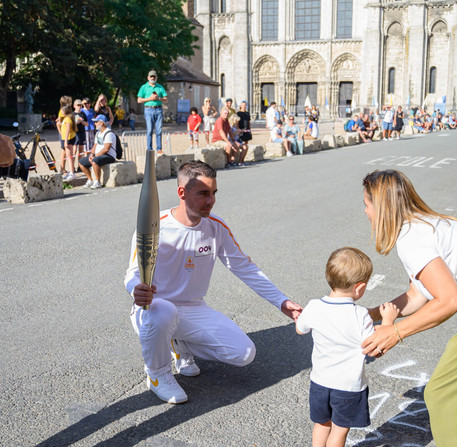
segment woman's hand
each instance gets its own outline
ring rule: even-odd
[[[383,325],[379,326],[375,326],[375,333],[362,342],[363,353],[371,357],[379,357],[383,355],[395,346],[399,341],[394,325]]]

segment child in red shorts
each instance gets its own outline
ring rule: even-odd
[[[195,148],[198,149],[198,144],[199,128],[201,124],[202,120],[198,112],[196,107],[191,107],[190,111],[191,113],[188,119],[187,124],[187,129],[189,134],[190,142],[191,140],[191,145],[189,149],[193,149],[195,140]]]

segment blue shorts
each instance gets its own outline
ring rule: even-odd
[[[283,139],[277,138],[272,141],[274,143],[282,143],[283,141]]]
[[[353,392],[330,389],[319,385],[311,381],[309,394],[310,412],[310,418],[315,423],[323,424],[331,421],[338,426],[347,428],[356,427],[365,427],[370,425],[370,419],[368,403],[368,386],[364,391],[358,392]]]
[[[393,125],[392,123],[388,123],[383,121],[382,124],[384,130],[391,130],[393,129]]]

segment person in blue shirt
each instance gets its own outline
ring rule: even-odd
[[[86,137],[86,152],[89,152],[92,148],[94,144],[95,130],[95,125],[93,119],[95,117],[95,113],[91,105],[91,101],[89,98],[85,98],[81,101],[83,106],[81,110],[86,116],[86,120],[87,124],[85,127]]]

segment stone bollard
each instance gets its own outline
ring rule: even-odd
[[[408,124],[409,125],[404,126],[404,135],[412,135],[414,134],[414,130],[415,130],[413,126]]]
[[[345,146],[349,146],[357,144],[356,136],[357,138],[358,134],[356,134],[352,133],[348,133],[343,136],[345,142]]]
[[[333,149],[338,147],[335,136],[333,135],[325,135],[322,140],[322,149],[324,150],[329,149]]]
[[[374,141],[378,141],[382,140],[382,130],[376,130],[374,133],[372,140]]]
[[[336,134],[335,136],[335,140],[337,144],[338,147],[342,147],[346,146],[346,142],[345,141],[344,135],[340,134]]]
[[[303,140],[304,144],[304,148],[303,149],[304,153],[308,153],[321,151],[322,149],[322,143],[320,139],[314,140],[305,139]]]
[[[263,146],[259,145],[249,144],[247,153],[245,159],[246,162],[253,162],[262,161],[264,158],[264,150]]]
[[[225,168],[226,162],[226,157],[224,148],[212,147],[207,148],[199,148],[193,151],[194,153],[195,160],[200,160],[208,164],[215,169],[221,169]]]
[[[179,155],[175,155],[171,156],[171,161],[170,159],[171,167],[171,175],[173,176],[177,176],[178,174],[179,169],[182,164],[189,162],[194,161],[194,154],[189,152],[189,153]]]
[[[136,164],[132,161],[117,161],[117,162],[104,165],[101,166],[101,184],[107,187],[111,187],[122,186],[132,184],[136,184],[138,181],[138,177]],[[94,177],[93,169],[91,167],[93,179]]]
[[[265,156],[268,157],[282,157],[286,155],[286,151],[282,143],[278,143],[268,142],[267,144],[266,142]]]
[[[30,174],[27,183],[19,179],[6,179],[3,190],[5,199],[14,204],[19,204],[49,200],[60,198],[64,196],[63,189],[62,174]]]
[[[171,177],[171,157],[164,154],[156,154],[155,160],[156,178],[159,179],[166,179]],[[139,175],[139,179],[142,180],[144,173],[144,169],[145,165],[146,155],[137,155],[136,160],[137,170]]]

